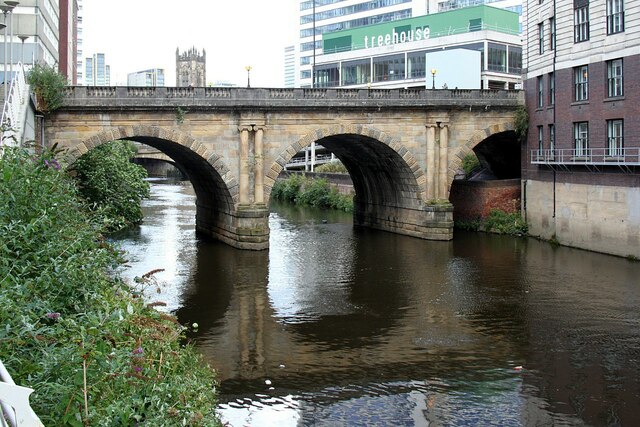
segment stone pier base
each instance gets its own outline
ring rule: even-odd
[[[234,212],[230,214],[208,209],[204,206],[198,205],[196,217],[196,231],[234,247],[247,250],[264,250],[269,248],[269,227],[268,223],[269,213],[266,206],[241,206]]]
[[[355,225],[362,226],[429,240],[449,241],[453,239],[453,206],[449,204],[428,205],[416,209],[369,204],[358,204],[355,209],[354,220]]]

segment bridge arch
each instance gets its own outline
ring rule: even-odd
[[[513,121],[508,121],[497,123],[474,132],[468,140],[457,149],[453,156],[448,168],[449,189],[455,175],[462,167],[462,163],[465,156],[483,143],[498,143],[504,150],[506,141],[513,139],[511,155],[511,159],[517,154],[517,163],[516,168],[519,174],[520,168],[520,159],[519,152],[520,148],[515,131],[515,126]],[[496,168],[496,163],[504,163],[490,158],[489,153],[480,153],[478,156],[483,164],[489,168],[493,173]],[[497,165],[497,169],[504,170],[504,166]],[[504,173],[498,172],[498,177],[501,178]]]
[[[338,124],[330,127],[316,129],[308,133],[298,141],[285,148],[277,158],[271,168],[279,174],[296,153],[314,142],[321,144],[338,157],[345,166],[354,181],[354,186],[357,194],[358,190],[367,191],[384,188],[386,186],[378,181],[387,177],[386,181],[405,193],[411,193],[411,199],[423,201],[425,196],[424,192],[420,184],[426,179],[413,154],[396,139],[382,131],[366,125]],[[269,176],[265,181],[268,197],[277,176]],[[401,172],[392,177],[388,172],[390,170]],[[382,169],[382,174],[375,175],[375,169]],[[368,163],[370,172],[361,166]],[[391,194],[385,194],[388,198]],[[391,163],[382,163],[386,161]]]
[[[104,130],[80,142],[65,152],[61,160],[65,166],[70,166],[81,156],[97,146],[116,140],[130,140],[154,147],[169,156],[186,175],[193,186],[197,200],[196,229],[210,235],[214,235],[226,241],[225,236],[233,233],[235,213],[235,203],[238,198],[238,188],[237,179],[219,155],[187,133],[158,126],[132,126],[130,127],[115,127]]]
[[[340,159],[351,176],[356,194],[354,200],[354,224],[424,238],[443,240],[450,240],[450,230],[443,231],[447,222],[445,210],[427,206],[425,189],[426,177],[416,158],[399,140],[384,132],[371,126],[352,124],[337,124],[329,127],[315,129],[287,147],[275,160],[271,167],[272,172],[265,181],[267,203],[270,199],[271,190],[278,175],[293,156],[299,151],[314,142],[321,144]]]

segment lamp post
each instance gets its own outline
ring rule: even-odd
[[[18,37],[21,41],[21,46],[20,63],[21,61],[23,68],[25,63],[24,58],[24,44],[26,39],[30,37],[26,35],[18,35]]]
[[[247,65],[245,68],[247,72],[247,88],[250,88],[250,72],[252,68],[250,65]]]
[[[435,89],[435,77],[437,73],[437,70],[434,68],[431,69],[432,79],[432,89]]]
[[[3,80],[3,85],[6,85],[7,56],[7,14],[12,8],[6,5],[0,5],[0,9],[4,15],[4,23],[3,30],[4,38],[3,36],[4,44],[3,42],[4,48],[4,57]],[[6,101],[7,90],[5,88],[4,95],[4,100]]]
[[[11,8],[9,12],[10,14],[10,37],[9,41],[10,57],[10,80],[14,79],[13,78],[13,9],[20,3],[18,1],[5,0],[5,4]]]

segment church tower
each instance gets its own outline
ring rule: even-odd
[[[176,87],[202,87],[206,86],[206,53],[204,48],[201,56],[195,47],[193,47],[187,51],[180,53],[179,48],[176,49]]]

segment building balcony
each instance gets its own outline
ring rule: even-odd
[[[608,166],[616,166],[626,171],[631,171],[633,167],[640,166],[640,147],[629,147],[627,148],[617,148],[553,149],[533,149],[530,153],[531,164],[544,165],[566,169],[571,166],[585,166],[590,169],[595,170]]]

